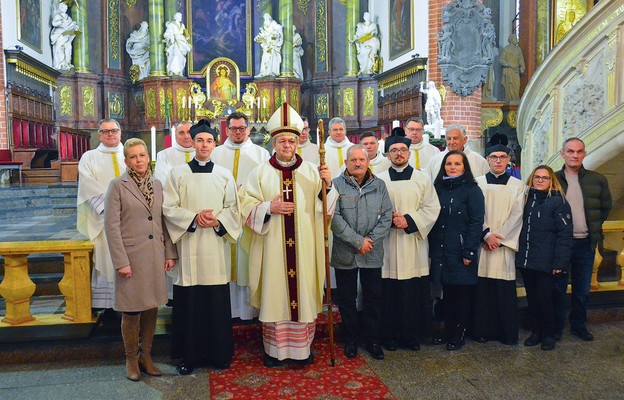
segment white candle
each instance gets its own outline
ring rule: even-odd
[[[392,123],[392,128],[395,128],[400,126],[400,121],[398,120],[394,120]]]
[[[189,94],[188,99],[188,107],[190,111],[191,107],[191,105],[192,103],[191,104],[192,99],[191,101],[191,97]]]
[[[196,99],[195,98],[194,103],[195,109],[199,108],[198,107],[198,100]]]
[[[257,97],[257,108],[260,109],[260,97]]]
[[[266,97],[263,97],[262,101],[263,99],[263,108],[266,108]]]
[[[156,158],[156,129],[153,125],[151,128],[151,156],[152,160],[155,160]]]
[[[172,139],[175,139],[175,136],[176,130],[174,126],[173,125],[170,129],[170,131]]]
[[[185,109],[186,107],[186,102],[184,98],[182,101],[182,109]]]

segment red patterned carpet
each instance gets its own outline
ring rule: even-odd
[[[361,356],[351,359],[345,357],[339,344],[335,346],[336,365],[332,368],[330,360],[329,339],[325,333],[325,327],[319,323],[312,348],[315,355],[315,362],[311,365],[299,365],[292,362],[284,364],[276,368],[267,368],[262,364],[263,353],[260,325],[236,327],[235,333],[236,343],[235,353],[229,370],[221,371],[212,370],[209,374],[211,399],[316,399],[320,400],[357,399],[396,399]]]

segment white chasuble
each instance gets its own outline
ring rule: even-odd
[[[440,152],[440,150],[423,139],[420,143],[416,144],[411,144],[409,148],[410,153],[409,164],[413,167],[420,170],[425,170],[431,159]]]
[[[325,158],[326,164],[330,170],[332,179],[336,178],[344,171],[345,167],[344,162],[347,155],[347,151],[353,144],[347,137],[342,142],[338,143],[332,140],[331,137],[327,137],[325,144],[326,153]]]
[[[123,146],[121,142],[117,147],[111,148],[100,144],[96,149],[85,152],[80,159],[78,169],[79,176],[77,200],[77,230],[91,241],[94,246],[94,269],[109,282],[114,282],[115,276],[115,270],[112,263],[104,230],[104,199],[110,183],[114,178],[119,176],[126,171],[123,152]]]
[[[164,189],[163,211],[167,228],[172,240],[177,245],[178,257],[176,266],[169,272],[175,285],[183,286],[227,284],[230,280],[230,265],[226,261],[225,242],[235,242],[240,234],[242,225],[239,210],[239,205],[235,182],[230,172],[217,165],[213,166],[212,172],[193,173],[188,164],[173,167]],[[212,209],[214,214],[227,232],[224,236],[220,237],[214,228],[202,228],[197,226],[194,232],[188,231],[197,214],[204,209]]]
[[[378,152],[376,157],[370,161],[369,168],[374,175],[378,175],[382,172],[387,170],[391,166],[391,162],[384,156],[379,152]]]
[[[322,202],[319,197],[322,187],[322,183],[316,166],[297,157],[297,162],[291,167],[276,167],[277,163],[274,155],[269,162],[264,163],[252,171],[247,181],[241,189],[241,211],[247,225],[253,232],[245,244],[245,248],[249,253],[249,274],[250,304],[260,309],[259,320],[264,322],[291,321],[305,323],[313,322],[321,311],[325,272]],[[270,215],[266,221],[270,208],[270,202],[278,195],[285,201],[294,201],[296,211],[290,216]],[[328,214],[332,213],[338,194],[332,189],[327,193]]]
[[[496,233],[502,235],[501,246],[493,251],[487,251],[482,248],[480,252],[478,272],[478,276],[488,278],[512,281],[516,279],[515,257],[518,246],[519,235],[522,227],[522,219],[524,204],[524,195],[525,187],[524,183],[511,176],[506,184],[492,184],[487,182],[487,176],[479,176],[476,180],[483,193],[485,200],[485,209],[484,230],[489,229],[489,233]]]
[[[312,163],[318,166],[320,163],[319,146],[309,140],[308,139],[305,143],[301,143],[298,145],[297,152],[304,160]]]
[[[394,171],[392,167],[377,176],[385,182],[394,210],[413,220],[418,230],[412,233],[406,233],[404,229],[398,229],[393,226],[389,234],[384,240],[384,263],[382,267],[382,278],[386,278],[403,280],[429,275],[429,248],[427,236],[437,220],[440,209],[438,198],[432,183],[426,174],[416,169],[412,169],[411,177],[407,180],[393,180],[390,173]]]

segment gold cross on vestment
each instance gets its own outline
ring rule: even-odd
[[[293,239],[291,238],[289,238],[286,242],[286,244],[290,247],[292,247],[295,243]]]
[[[285,193],[285,199],[288,200],[289,198],[290,192],[294,191],[289,187],[293,184],[292,183],[291,179],[287,179],[285,180],[284,181],[285,189],[283,189],[283,193]]]
[[[288,272],[289,277],[292,278],[296,275],[296,273],[294,269],[290,269]]]
[[[292,300],[291,303],[291,308],[296,309],[297,307],[297,302],[294,300]]]

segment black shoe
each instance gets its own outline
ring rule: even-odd
[[[272,368],[276,367],[280,365],[280,361],[276,358],[272,357],[265,353],[263,361],[263,365],[267,367]]]
[[[190,366],[183,363],[176,367],[177,370],[180,375],[188,375],[192,373],[193,371],[193,367]]]
[[[420,344],[417,339],[411,339],[407,341],[406,341],[401,344],[401,348],[402,347],[409,350],[416,351],[420,350]]]
[[[446,344],[446,349],[450,351],[460,350],[465,344],[465,335],[466,329],[459,324],[455,329],[454,333],[450,341]]]
[[[570,332],[571,332],[572,335],[576,336],[585,341],[593,341],[594,337],[587,329],[583,327],[584,328],[576,329],[572,328]]]
[[[534,333],[533,333],[524,341],[524,345],[529,347],[534,346],[538,344],[542,341],[542,339],[541,335]]]
[[[552,337],[544,337],[541,344],[541,349],[545,351],[553,350],[555,346],[555,339]]]
[[[384,341],[383,346],[388,351],[396,351],[398,347],[397,348],[397,343],[393,340],[386,340],[388,341]]]
[[[518,344],[518,340],[516,339],[502,339],[501,342],[502,344],[510,346],[513,346]]]
[[[356,343],[354,342],[349,342],[345,345],[344,352],[345,356],[348,358],[354,358],[357,356],[358,352],[358,348]]]
[[[446,349],[449,351],[453,351],[460,350],[465,344],[465,340],[463,339],[459,341],[450,340],[446,345]]]
[[[487,338],[482,336],[477,336],[479,337],[473,337],[473,340],[479,343],[484,343],[488,342],[488,340]]]
[[[553,336],[553,337],[555,340],[556,341],[560,341],[562,337],[562,332],[560,331],[558,332],[556,332]]]
[[[378,343],[373,343],[366,346],[366,349],[373,359],[382,360],[384,359],[384,355],[383,351],[381,347]]]
[[[440,345],[444,343],[446,343],[445,342],[444,338],[438,336],[434,336],[431,341],[432,345]]]

